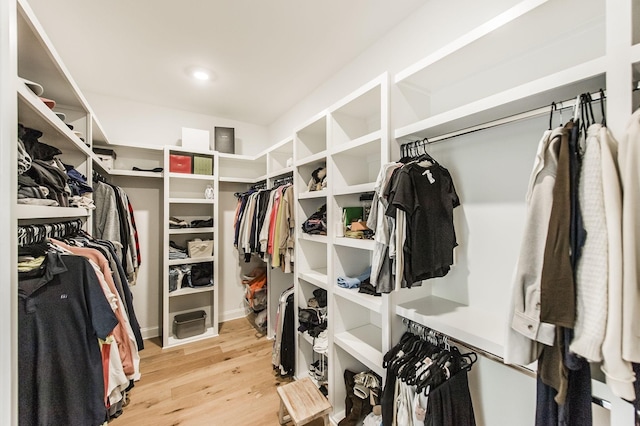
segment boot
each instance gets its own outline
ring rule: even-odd
[[[344,378],[346,391],[345,404],[345,418],[341,420],[338,424],[338,426],[346,426],[351,425],[348,419],[352,410],[353,406],[353,401],[352,396],[354,396],[353,389],[354,383],[355,385],[354,378],[356,373],[352,372],[348,370],[344,370]]]
[[[353,388],[355,384],[354,378],[356,374],[346,369],[344,375],[346,388],[345,407],[345,418],[338,423],[338,426],[357,426],[365,416],[373,410],[368,398],[364,400],[355,395]]]

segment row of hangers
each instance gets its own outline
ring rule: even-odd
[[[469,371],[478,358],[474,352],[462,354],[457,347],[449,345],[449,337],[425,326],[406,319],[402,319],[408,329],[397,344],[387,352],[383,358],[383,367],[392,371],[396,377],[407,384],[416,386],[416,392],[428,392],[440,385],[457,373],[464,370]]]
[[[235,198],[240,198],[254,191],[267,189],[267,182],[263,181],[258,183],[251,186],[248,192],[238,192],[234,193]],[[286,177],[279,178],[274,180],[273,184],[271,189],[272,189],[288,184],[293,184],[293,176],[284,176]]]
[[[573,116],[572,118],[574,122],[580,121],[581,130],[586,133],[586,129],[591,125],[596,123],[597,121],[594,116],[592,104],[594,102],[600,102],[601,110],[601,119],[600,123],[602,126],[606,126],[606,121],[605,104],[606,96],[603,89],[599,89],[598,93],[599,93],[598,99],[593,99],[592,93],[583,93],[577,96],[576,100],[573,106]],[[553,127],[553,116],[554,112],[558,112],[560,115],[560,121],[559,126],[565,125],[562,119],[562,105],[555,102],[552,102],[550,106],[549,127],[550,131]]]
[[[401,160],[400,158],[399,162],[404,163],[413,162],[428,161],[435,165],[438,165],[438,163],[427,151],[426,147],[430,143],[428,139],[424,137],[424,139],[410,142],[402,144],[400,148]]]
[[[22,247],[46,242],[49,238],[61,239],[71,235],[75,235],[81,232],[84,224],[82,219],[75,219],[70,221],[42,224],[18,225],[18,245]]]

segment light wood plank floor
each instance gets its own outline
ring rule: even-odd
[[[279,385],[289,381],[278,377],[271,365],[272,341],[258,334],[245,318],[220,324],[220,337],[163,350],[159,339],[145,340],[145,350],[140,352],[142,379],[137,382],[130,395],[131,402],[124,410],[122,415],[109,423],[113,426],[136,425],[173,426],[204,426],[278,425],[279,400],[276,390]]]

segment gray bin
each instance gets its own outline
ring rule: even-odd
[[[201,334],[205,332],[205,325],[206,313],[202,310],[201,310],[175,315],[173,325],[175,335],[179,339],[187,338]]]

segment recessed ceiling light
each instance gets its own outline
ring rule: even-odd
[[[184,70],[189,77],[199,81],[211,81],[215,80],[215,74],[208,69],[200,66],[190,66]]]
[[[210,73],[206,71],[201,69],[197,69],[192,72],[192,77],[198,80],[205,81],[210,79]]]

